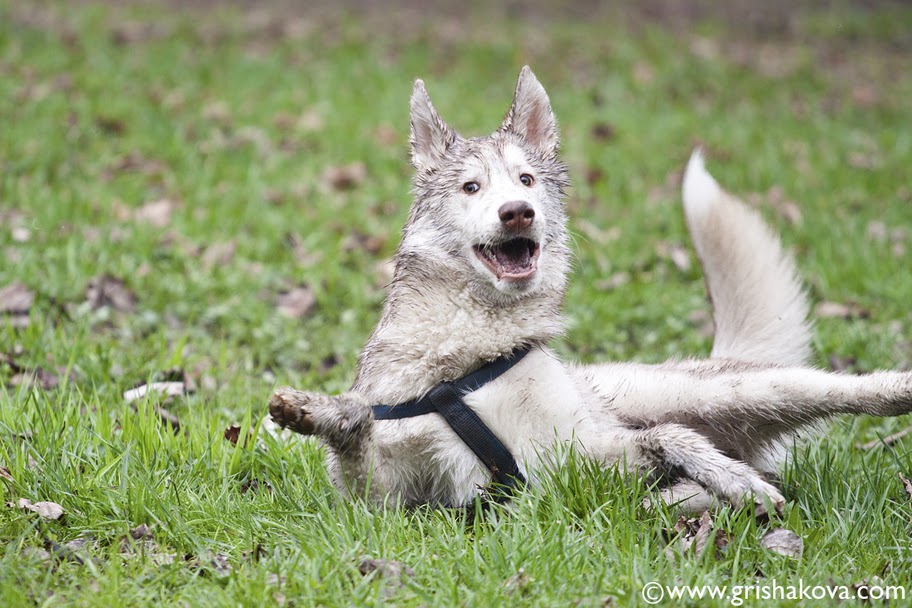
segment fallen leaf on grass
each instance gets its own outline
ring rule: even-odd
[[[273,490],[272,486],[267,482],[255,478],[244,481],[240,488],[241,493],[245,495],[248,492],[256,493],[263,489],[271,493]]]
[[[106,134],[119,136],[125,133],[126,129],[126,125],[124,121],[118,118],[110,116],[97,116],[94,121],[99,130]]]
[[[21,282],[14,282],[0,289],[0,325],[4,325],[9,322],[14,328],[26,328],[29,324],[29,313],[34,302],[34,293],[30,290]]]
[[[135,540],[150,540],[154,537],[148,525],[143,523],[139,525],[134,528],[130,529],[130,536]]]
[[[31,237],[31,231],[27,228],[22,226],[18,226],[11,229],[11,235],[13,242],[24,243],[29,241]]]
[[[132,216],[135,221],[146,223],[156,227],[163,228],[167,226],[171,223],[171,215],[177,206],[175,202],[169,199],[162,199],[148,202],[142,205],[133,212]]]
[[[44,541],[44,547],[48,554],[48,558],[54,558],[52,559],[59,562],[64,561],[74,562],[82,566],[85,562],[74,550],[64,545],[60,545],[54,541],[48,539]]]
[[[273,573],[267,575],[264,582],[268,586],[284,586],[286,581],[286,576]]]
[[[308,315],[313,309],[316,303],[315,297],[311,288],[306,284],[295,287],[288,291],[279,294],[276,301],[279,312],[291,318],[300,319]]]
[[[337,191],[350,190],[356,187],[366,179],[367,175],[366,165],[361,161],[341,166],[329,167],[323,171],[322,181],[328,184],[332,189]]]
[[[903,475],[902,472],[898,472],[898,476],[901,481],[903,485],[904,489],[911,499],[912,497],[912,482]]]
[[[631,279],[631,274],[625,271],[621,271],[613,274],[606,279],[597,282],[593,285],[597,290],[604,291],[613,291],[629,283]]]
[[[686,272],[690,270],[691,266],[691,259],[687,248],[682,245],[669,243],[665,241],[660,241],[656,246],[656,252],[659,257],[668,259],[682,272]]]
[[[384,247],[387,241],[386,236],[366,234],[358,230],[348,232],[341,245],[342,249],[347,252],[360,251],[365,251],[370,254],[377,255]]]
[[[31,388],[36,386],[46,390],[50,390],[58,386],[60,381],[60,375],[40,367],[32,368],[28,368],[17,361],[10,355],[4,353],[0,353],[0,364],[5,364],[14,374],[7,383],[11,386]],[[66,375],[66,368],[62,368],[58,370],[62,375]]]
[[[44,501],[33,503],[25,498],[20,498],[17,503],[19,508],[29,510],[39,514],[44,520],[58,520],[64,515],[64,511],[61,505],[53,502]]]
[[[224,432],[224,438],[228,441],[235,445],[239,444],[241,427],[237,425],[233,425],[226,428]],[[241,445],[243,447],[245,447],[252,436],[252,432],[248,432]]]
[[[375,129],[373,135],[375,142],[382,147],[392,148],[394,147],[398,149],[399,145],[399,137],[396,130],[390,124],[382,124]]]
[[[219,553],[215,553],[204,557],[195,557],[191,554],[186,555],[184,559],[191,570],[198,570],[201,574],[212,573],[221,578],[230,575],[234,569],[229,562],[228,557]]]
[[[854,369],[854,368],[857,363],[857,358],[853,356],[843,356],[832,354],[827,358],[831,369],[838,372],[847,372]]]
[[[13,478],[11,472],[9,468],[5,466],[0,466],[0,478],[6,479],[13,482]]]
[[[602,122],[592,125],[591,132],[592,136],[595,140],[602,141],[607,141],[613,139],[615,135],[615,130],[613,126],[608,123]]]
[[[100,176],[103,181],[108,182],[113,179],[115,175],[125,173],[135,173],[148,176],[159,177],[163,176],[168,170],[168,166],[162,161],[155,159],[149,158],[135,151],[129,153],[106,166],[101,172]],[[121,211],[121,219],[128,219],[129,213],[124,218]]]
[[[235,254],[237,245],[235,241],[231,240],[226,242],[214,243],[206,248],[201,256],[201,262],[204,268],[211,269],[217,266],[223,266],[229,263],[233,258]]]
[[[508,594],[512,594],[518,592],[521,594],[525,592],[534,579],[525,572],[524,568],[519,568],[516,574],[505,580],[502,586]]]
[[[821,301],[815,308],[815,315],[821,318],[839,318],[847,320],[855,318],[862,319],[866,319],[870,317],[870,311],[854,303],[850,303],[846,304],[828,301]]]
[[[104,274],[91,279],[86,290],[86,300],[92,310],[96,310],[107,307],[119,312],[130,313],[135,309],[136,297],[134,293],[127,288],[122,280],[109,274]]]
[[[398,561],[393,560],[373,559],[363,559],[359,566],[359,572],[364,576],[374,573],[379,577],[392,583],[396,586],[403,586],[405,578],[414,577],[414,571],[408,566]]]
[[[707,548],[709,539],[714,528],[714,523],[708,511],[704,511],[699,518],[692,518],[680,517],[672,530],[666,530],[666,534],[678,536],[678,543],[684,554],[692,549],[696,557],[700,557]],[[718,530],[713,544],[714,550],[721,550],[729,544],[729,534],[722,530]],[[673,559],[674,553],[670,545],[666,551],[666,556]]]
[[[760,546],[775,553],[796,558],[800,557],[803,551],[803,541],[797,534],[790,530],[783,528],[777,528],[770,531],[763,536],[760,542]]]

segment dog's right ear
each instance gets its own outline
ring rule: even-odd
[[[501,126],[501,130],[515,133],[523,137],[530,146],[547,158],[555,158],[559,145],[559,138],[557,124],[547,93],[528,66],[524,66],[519,75],[512,105]]]
[[[411,157],[413,166],[420,171],[428,171],[436,169],[444,157],[448,149],[457,140],[458,134],[448,126],[439,115],[433,106],[421,79],[415,81],[410,103],[410,133]]]

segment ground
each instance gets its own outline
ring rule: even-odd
[[[912,585],[909,571],[912,500],[899,475],[912,476],[908,439],[886,447],[876,440],[909,425],[909,420],[843,419],[799,446],[781,476],[788,504],[782,517],[759,523],[748,512],[724,508],[707,520],[680,521],[672,510],[643,508],[649,489],[641,481],[562,453],[543,488],[522,494],[509,509],[476,516],[457,511],[391,511],[340,501],[330,487],[315,443],[273,436],[259,427],[269,395],[277,383],[335,393],[351,383],[357,354],[375,321],[410,198],[407,153],[408,99],[414,78],[423,77],[440,113],[464,135],[490,133],[507,109],[517,72],[527,62],[551,94],[573,183],[568,201],[576,266],[566,305],[571,329],[554,347],[568,359],[657,361],[709,352],[711,333],[700,274],[683,225],[678,190],[681,170],[694,144],[704,144],[712,173],[764,213],[793,251],[816,308],[816,365],[853,372],[912,366],[912,250],[911,9],[890,2],[826,3],[651,2],[619,7],[588,3],[472,3],[468,13],[439,2],[293,4],[0,2],[0,540],[0,605],[541,605],[636,605],[644,584],[779,585]],[[790,529],[804,542],[801,556],[765,549],[772,528]],[[730,605],[719,599],[683,602],[692,605]]]

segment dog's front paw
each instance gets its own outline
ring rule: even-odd
[[[311,435],[315,433],[315,425],[313,416],[309,407],[314,399],[314,394],[295,390],[289,387],[281,387],[275,391],[269,402],[269,411],[272,418],[278,425],[304,435]]]

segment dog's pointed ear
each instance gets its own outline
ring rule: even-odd
[[[556,156],[559,144],[559,137],[556,119],[553,113],[547,93],[528,66],[524,66],[519,75],[511,107],[501,126],[501,130],[515,133],[523,137],[528,144],[547,158]]]
[[[412,163],[415,168],[422,171],[435,169],[443,159],[449,147],[455,142],[458,137],[457,133],[448,126],[439,115],[433,106],[421,79],[415,81],[410,103],[410,134],[411,156]]]

